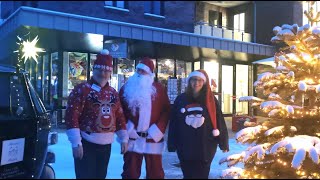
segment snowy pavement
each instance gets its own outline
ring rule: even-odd
[[[55,170],[57,179],[75,179],[74,166],[71,147],[65,132],[59,132],[58,137],[58,143],[49,147],[56,155],[56,162],[52,165]],[[230,147],[230,151],[228,153],[224,153],[218,148],[216,155],[211,165],[211,169],[210,173],[209,178],[219,178],[222,170],[227,169],[226,164],[220,165],[218,163],[221,158],[229,155],[238,153],[245,149],[247,146],[236,143],[235,139],[230,135],[229,143]],[[106,178],[111,179],[121,179],[122,168],[123,164],[123,157],[120,153],[120,144],[115,140],[112,146],[112,150],[108,168],[108,173]],[[181,179],[183,176],[180,168],[173,165],[178,163],[178,159],[176,153],[169,152],[165,151],[163,155],[163,165],[166,179]],[[139,179],[145,179],[145,167],[143,162],[141,175]],[[240,165],[236,167],[242,167]]]

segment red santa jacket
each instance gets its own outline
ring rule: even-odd
[[[134,115],[128,105],[124,96],[124,89],[126,88],[126,84],[122,87],[119,94],[121,103],[123,108],[127,123],[127,131],[129,135],[128,151],[133,151],[138,153],[161,154],[163,150],[164,146],[163,138],[168,122],[169,117],[170,105],[169,99],[166,91],[162,85],[158,82],[154,82],[153,85],[156,89],[156,93],[151,99],[151,106],[150,113],[139,114],[139,110],[138,109],[135,115]],[[139,132],[139,121],[141,124],[141,119],[145,119],[143,123],[147,127],[143,133]],[[144,106],[148,106],[147,104]]]
[[[74,147],[80,144],[81,146],[81,136],[92,143],[101,144],[109,144],[113,142],[113,136],[115,131],[117,131],[118,136],[122,142],[128,141],[126,130],[126,122],[121,105],[118,94],[115,89],[109,86],[109,83],[103,87],[101,87],[92,79],[87,82],[77,85],[73,90],[69,96],[65,119],[67,127],[67,134],[70,141]]]

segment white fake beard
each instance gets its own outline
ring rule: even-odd
[[[128,104],[129,109],[131,109],[133,115],[136,115],[136,109],[139,108],[143,108],[143,109],[147,108],[146,105],[150,104],[150,109],[151,107],[151,97],[156,93],[156,89],[152,85],[154,81],[154,75],[141,75],[137,73],[133,73],[135,74],[131,77],[130,76],[125,85],[124,93],[124,97],[126,101]]]

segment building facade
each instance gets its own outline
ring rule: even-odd
[[[25,61],[24,67],[29,73],[31,80],[47,107],[57,109],[59,120],[63,123],[64,112],[63,108],[66,104],[68,95],[74,86],[90,78],[92,71],[92,65],[98,52],[104,48],[109,50],[114,59],[114,73],[110,82],[117,90],[123,85],[127,77],[133,73],[140,58],[146,56],[153,58],[156,66],[156,78],[167,87],[170,100],[173,101],[177,95],[183,92],[186,76],[195,69],[203,68],[209,73],[211,85],[221,103],[224,114],[249,113],[248,104],[238,102],[238,97],[253,94],[254,67],[251,62],[272,57],[275,51],[274,46],[259,44],[256,30],[259,26],[253,26],[255,21],[254,14],[259,11],[254,9],[256,3],[249,1],[240,2],[214,1],[84,1],[75,2],[71,1],[2,1],[1,6],[1,17],[4,21],[0,27],[0,38],[2,42],[0,50],[0,63],[16,65],[18,57],[12,52],[18,48],[16,44],[18,36],[30,41],[36,37],[40,38],[36,46],[43,48],[45,52],[39,54],[38,63],[32,60]]]

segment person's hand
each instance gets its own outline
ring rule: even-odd
[[[224,149],[226,150],[222,150],[223,153],[229,152],[229,149]]]
[[[78,145],[78,147],[76,147],[72,148],[73,152],[73,157],[76,159],[80,159],[81,160],[83,156],[83,149],[82,145]]]
[[[128,148],[128,143],[121,143],[121,154],[125,154],[127,152]]]

